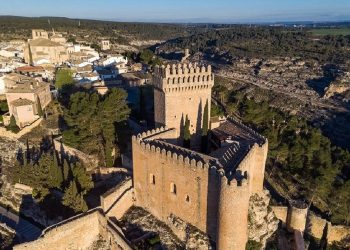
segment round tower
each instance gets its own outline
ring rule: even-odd
[[[287,217],[287,229],[292,232],[295,230],[302,232],[304,232],[306,225],[307,216],[308,210],[308,206],[304,202],[296,201],[290,201],[289,204],[288,212]]]
[[[248,237],[248,219],[249,197],[249,190],[246,179],[244,179],[239,183],[235,180],[228,181],[226,177],[222,175],[221,183],[221,187],[219,201],[217,228],[217,237],[216,244],[218,250],[245,250]]]

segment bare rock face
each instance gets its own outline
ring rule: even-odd
[[[15,237],[16,233],[13,229],[9,228],[6,224],[2,223],[0,223],[0,249],[10,249],[10,247],[13,243],[13,241]]]
[[[278,220],[275,216],[273,212],[269,207],[270,196],[269,191],[265,190],[257,194],[253,195],[250,200],[248,223],[249,239],[261,243],[264,249],[267,240],[271,237],[278,228]]]

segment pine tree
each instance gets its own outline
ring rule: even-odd
[[[208,143],[208,131],[209,119],[208,100],[207,100],[204,108],[203,121],[202,133],[201,144],[202,151],[203,153],[207,153]]]
[[[41,104],[40,99],[41,98],[37,97],[37,114],[39,117],[43,117],[43,110]]]
[[[71,177],[70,174],[70,168],[68,163],[66,159],[64,159],[63,168],[63,176],[65,183],[69,183],[71,178],[69,177]]]
[[[10,122],[8,126],[7,125],[7,130],[9,130],[14,133],[18,133],[20,129],[19,128],[17,125],[15,117],[12,115],[11,114],[10,121]]]
[[[187,114],[186,116],[184,130],[184,141],[183,143],[185,148],[190,148],[190,140],[191,136],[190,131],[190,119],[189,121]]]
[[[69,186],[66,190],[64,195],[63,198],[62,204],[74,210],[74,212],[84,212],[88,210],[87,204],[86,203],[83,197],[82,193],[78,193],[77,186],[75,180],[71,181]]]

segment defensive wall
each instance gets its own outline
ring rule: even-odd
[[[53,140],[54,142],[55,149],[60,152],[62,151],[67,154],[71,156],[73,156],[77,158],[82,162],[83,162],[87,170],[90,171],[96,169],[98,166],[98,160],[94,156],[86,154],[81,151],[74,148],[70,147],[66,145],[61,141],[63,139],[61,138],[57,138]]]
[[[112,249],[121,249],[130,250],[129,243],[122,234],[120,229],[115,229],[116,225],[106,219],[100,208],[97,208],[89,211],[86,213],[75,216],[45,229],[40,238],[34,241],[14,246],[13,250],[42,250],[55,249],[59,250],[70,249],[88,249],[94,242],[98,240],[100,236],[109,241]]]
[[[350,227],[346,226],[333,225],[328,221],[320,217],[309,211],[305,217],[305,210],[291,209],[290,207],[280,206],[273,206],[271,207],[275,214],[278,219],[285,225],[290,228],[300,229],[301,225],[305,225],[304,230],[305,232],[310,234],[314,237],[320,239],[322,238],[325,226],[328,225],[327,238],[329,242],[339,242],[341,241],[350,235]],[[292,220],[287,218],[293,218]]]
[[[104,212],[107,217],[114,217],[118,219],[121,219],[122,217],[128,209],[134,205],[134,197],[133,190],[132,179],[128,179],[120,184],[116,187],[110,190],[104,194],[100,197],[101,201],[101,206]]]

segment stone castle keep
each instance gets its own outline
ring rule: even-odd
[[[191,122],[191,131],[194,143],[201,133],[203,108],[205,102],[211,103],[211,89],[214,85],[214,81],[210,66],[206,67],[194,65],[179,64],[170,66],[156,67],[154,79],[155,119],[158,124],[162,124],[167,126],[133,137],[132,141],[133,155],[133,176],[136,205],[145,208],[162,221],[167,221],[169,217],[174,216],[191,224],[209,235],[216,243],[218,249],[244,249],[247,241],[248,209],[249,199],[252,194],[262,191],[266,158],[268,147],[267,140],[239,122],[232,120],[225,120],[218,124],[212,124],[211,138],[213,150],[209,155],[203,154],[181,147],[179,138],[182,120],[184,116],[188,116]]]
[[[175,128],[178,136],[179,136],[186,117],[187,115],[190,122],[190,131],[192,135],[191,141],[194,145],[199,143],[200,134],[202,126],[202,118],[205,104],[208,103],[208,109],[210,112],[211,89],[214,84],[214,78],[211,71],[211,66],[204,66],[200,67],[196,64],[181,64],[175,65],[174,63],[171,67],[170,65],[160,67],[156,67],[153,81],[155,89],[154,92],[155,119],[156,127],[167,125],[170,128]]]

